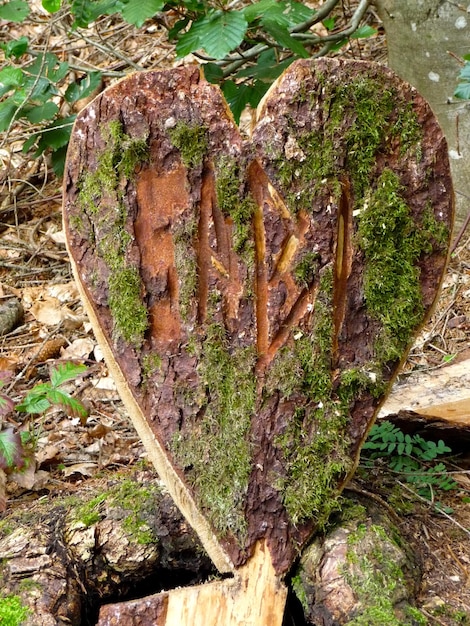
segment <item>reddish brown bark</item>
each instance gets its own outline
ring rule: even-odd
[[[215,534],[223,555],[214,557],[221,570],[244,564],[258,541],[266,540],[278,575],[284,574],[354,468],[360,446],[401,358],[385,359],[376,351],[384,323],[370,312],[364,299],[366,253],[358,242],[358,222],[379,189],[384,172],[390,172],[399,182],[399,196],[408,209],[412,238],[423,229],[427,210],[436,224],[451,228],[453,202],[445,140],[429,108],[418,94],[383,67],[359,62],[323,60],[297,62],[281,77],[262,106],[252,140],[243,140],[219,91],[204,81],[195,67],[137,74],[108,89],[77,117],[66,168],[64,215],[69,248],[75,272],[98,336],[108,346],[108,357],[134,419],[140,424],[147,446],[156,448],[157,461],[177,501],[197,529],[202,520],[190,519],[198,508]],[[221,350],[234,358],[250,349],[256,353],[253,363],[239,367],[240,382],[233,393],[236,399],[246,385],[246,367],[256,380],[255,407],[248,416],[251,426],[240,438],[249,450],[250,473],[246,484],[233,488],[233,509],[245,522],[221,528],[202,492],[200,476],[175,450],[175,440],[205,442],[203,465],[210,467],[219,452],[211,447],[225,426],[209,411],[220,402],[221,383],[204,378],[214,328],[223,329]],[[138,270],[141,282],[139,297],[148,312],[148,328],[140,342],[125,341],[110,307],[110,281],[115,267],[99,245],[113,234],[117,223],[126,236],[118,263]],[[149,154],[109,186],[106,181],[84,202],[83,193],[87,174],[99,171],[110,142],[105,126],[118,120],[125,135],[121,150],[132,140],[145,140]],[[437,293],[447,255],[446,242],[430,235],[428,245],[415,258],[424,311],[407,332],[416,331],[429,311]],[[288,497],[295,502],[296,473],[311,449],[317,451],[311,462],[324,466],[337,462],[326,483],[310,487],[322,494],[322,503],[294,511]],[[367,97],[389,95],[380,123],[366,121],[359,112],[362,95],[351,100],[350,84]],[[172,132],[179,125],[204,131],[202,154],[189,157]],[[313,379],[328,361],[327,391],[317,391]],[[346,397],[345,374],[362,373],[362,382]],[[372,144],[373,150],[363,180],[356,166]],[[212,556],[208,529],[200,531]],[[148,363],[157,354],[159,365],[149,372]],[[330,324],[324,348],[320,329]],[[407,337],[399,346],[400,357],[406,353]],[[300,346],[303,340],[310,353],[302,358]],[[315,166],[320,154],[329,150],[329,157]],[[294,372],[287,391],[286,368]],[[362,136],[354,144],[352,130],[356,129]]]

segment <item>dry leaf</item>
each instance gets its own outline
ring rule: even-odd
[[[96,463],[90,462],[85,462],[81,463],[77,463],[73,465],[63,468],[63,474],[65,478],[69,477],[75,474],[80,474],[84,476],[92,476],[95,472],[98,467]]]
[[[95,347],[95,341],[90,338],[80,338],[75,340],[66,348],[62,350],[61,354],[62,358],[71,360],[75,359],[79,360],[88,358],[88,357]]]

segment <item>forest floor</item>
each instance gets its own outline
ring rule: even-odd
[[[19,413],[10,414],[5,424],[20,429],[31,429],[36,439],[35,463],[31,463],[27,471],[9,476],[3,493],[8,508],[24,506],[26,502],[67,494],[108,479],[111,473],[138,466],[147,455],[122,405],[84,311],[70,270],[61,218],[61,181],[53,175],[47,157],[34,160],[20,152],[25,130],[13,131],[0,147],[0,156],[4,164],[0,185],[0,306],[14,296],[23,304],[24,316],[19,311],[15,327],[0,338],[0,372],[10,373],[10,380],[5,380],[3,390],[17,403],[38,383],[49,381],[50,369],[65,361],[84,363],[88,370],[69,385],[68,390],[86,405],[90,413],[87,420],[69,416],[58,408],[52,408],[43,416],[23,419]],[[355,481],[356,487],[393,501],[401,520],[401,528],[422,563],[423,577],[419,605],[431,624],[470,624],[470,453],[456,444],[453,453],[445,461],[447,470],[457,482],[457,489],[434,494],[446,511],[440,513],[434,504],[422,501],[400,481],[400,477],[386,470],[360,471]],[[470,356],[470,232],[465,232],[459,239],[451,258],[442,293],[433,316],[416,342],[404,367],[402,376],[417,370],[430,371]],[[100,52],[78,40],[73,53],[80,63],[120,72],[125,63],[121,56],[146,68],[166,67],[173,63],[172,50],[155,26],[139,32],[138,45],[132,27],[114,25],[104,19],[100,34],[105,50]],[[36,23],[30,34],[38,45],[48,46],[56,52],[64,48],[64,31],[58,19],[52,27],[38,8]],[[346,54],[386,62],[386,43],[380,30],[372,43],[354,42]],[[24,25],[18,25],[7,37],[21,36]],[[376,18],[372,12],[368,18],[373,24]],[[2,485],[0,481],[0,507],[2,503]]]

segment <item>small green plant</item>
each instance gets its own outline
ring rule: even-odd
[[[455,91],[454,92],[454,96],[460,99],[470,99],[470,54],[466,54],[463,58],[465,62],[460,72],[458,77],[460,81]]]
[[[50,52],[32,57],[27,38],[23,38],[2,45],[5,55],[11,61],[0,72],[0,132],[8,131],[15,122],[21,119],[27,123],[41,126],[40,130],[32,133],[23,145],[23,151],[27,152],[34,146],[35,150],[34,157],[40,156],[45,150],[50,149],[52,153],[52,164],[57,173],[62,173],[65,154],[75,115],[60,116],[60,102],[70,105],[91,94],[101,82],[101,72],[89,72],[81,81],[70,82],[70,65]]]
[[[50,381],[38,384],[25,394],[21,402],[15,404],[11,398],[5,393],[0,393],[0,419],[14,411],[26,413],[30,415],[43,414],[52,406],[62,407],[68,414],[84,420],[88,417],[88,411],[81,401],[71,396],[63,387],[65,383],[75,379],[87,370],[85,365],[66,362],[51,369]],[[0,469],[7,471],[25,468],[41,428],[34,424],[33,428],[28,431],[19,431],[13,428],[6,428],[0,431]],[[8,373],[0,372],[0,389],[4,386],[9,377]]]
[[[30,610],[22,604],[20,597],[15,595],[9,595],[7,596],[0,597],[0,624],[7,626],[20,626],[28,616],[30,614]]]
[[[456,483],[448,473],[446,467],[442,462],[434,463],[438,456],[451,453],[451,449],[441,440],[437,442],[426,440],[418,434],[408,435],[388,421],[383,421],[374,425],[371,430],[368,438],[363,447],[362,464],[370,468],[378,458],[385,460],[392,471],[401,474],[407,483],[422,497],[432,501],[436,490],[448,491],[457,487]],[[437,508],[441,507],[440,503],[434,503]]]

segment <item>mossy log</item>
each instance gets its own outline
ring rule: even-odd
[[[217,572],[195,534],[185,521],[169,496],[156,487],[156,474],[149,471],[127,471],[101,481],[100,485],[83,487],[74,493],[27,503],[5,513],[0,524],[0,615],[3,602],[15,603],[22,626],[84,626],[94,624],[102,626],[118,623],[154,626],[162,598],[170,596],[177,600],[183,592],[178,587],[193,584],[196,591],[224,582],[200,584],[217,576]],[[407,543],[384,513],[370,500],[361,501],[350,499],[346,511],[347,521],[338,520],[332,530],[306,547],[292,575],[294,593],[287,609],[291,622],[300,625],[316,624],[320,615],[324,624],[345,624],[351,619],[376,609],[374,602],[387,612],[388,619],[413,602],[420,576],[417,564],[409,555],[419,551],[406,548]],[[347,557],[347,541],[348,537],[358,537],[351,548],[368,567],[362,574],[352,559]],[[380,598],[374,598],[367,589],[367,599],[361,593],[363,575],[380,590]],[[376,585],[377,580],[388,580],[392,593],[382,584]],[[155,593],[162,589],[175,591],[162,594]],[[377,554],[389,557],[377,562]],[[371,568],[376,578],[371,581]],[[393,559],[393,578],[390,572]]]
[[[251,140],[242,137],[219,90],[205,81],[197,67],[136,74],[107,89],[78,116],[70,143],[65,176],[64,219],[72,265],[87,311],[121,395],[154,464],[181,511],[195,529],[219,571],[233,573],[256,625],[281,623],[286,591],[282,581],[302,547],[335,508],[338,495],[354,471],[360,448],[413,337],[432,308],[445,266],[454,210],[446,143],[430,108],[416,92],[381,65],[335,60],[296,61],[278,80],[261,103]],[[216,615],[225,615],[227,624],[237,623],[231,607],[232,582],[201,609],[207,624],[220,623]],[[167,623],[168,597],[156,623],[181,624],[182,616]],[[259,571],[265,582],[248,586],[246,571]],[[277,622],[272,621],[264,607],[277,602]]]

